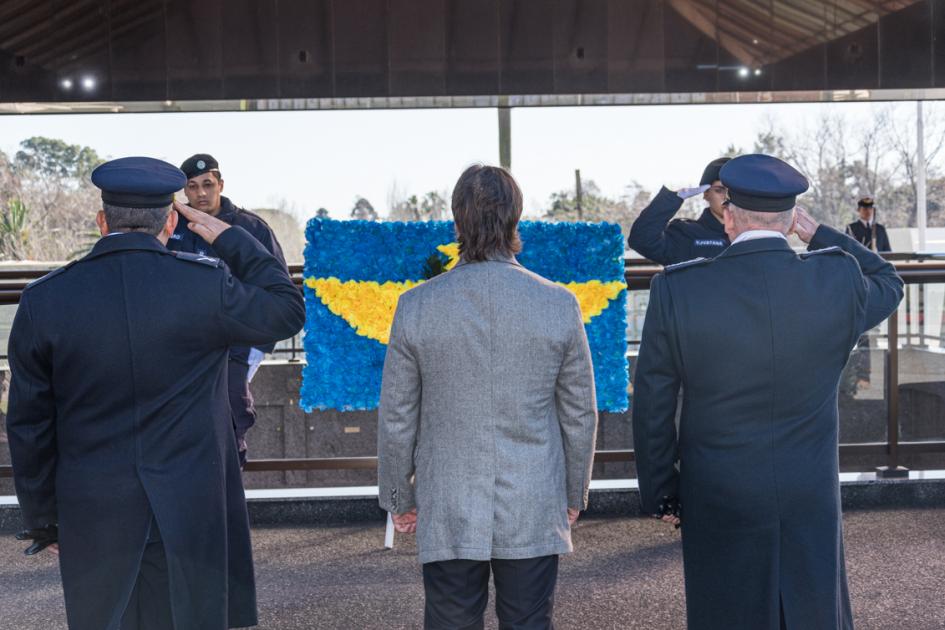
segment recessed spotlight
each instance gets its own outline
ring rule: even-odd
[[[754,75],[757,76],[761,76],[762,72],[761,68],[756,68],[754,71]]]
[[[749,76],[749,70],[748,68],[743,66],[744,67],[739,68],[738,73],[740,77],[744,78]]]
[[[87,76],[82,79],[82,87],[87,91],[93,90],[96,86],[96,82],[94,78],[90,76]]]
[[[67,78],[60,80],[60,86],[65,90],[71,90],[73,86],[73,83],[71,79]]]

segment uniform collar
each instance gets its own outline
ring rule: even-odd
[[[707,207],[696,221],[705,227],[715,232],[725,235],[724,225],[719,221],[711,211],[711,209]]]
[[[93,247],[90,253],[85,256],[83,260],[90,259],[120,251],[142,250],[164,252],[168,251],[155,236],[141,232],[129,232],[125,233],[113,233],[99,239]]]
[[[506,256],[499,254],[495,254],[488,256],[486,261],[468,261],[462,258],[461,258],[454,268],[464,265],[473,264],[481,262],[501,262],[521,266],[520,264],[514,256]]]
[[[783,236],[776,237],[766,237],[744,240],[733,244],[719,254],[718,258],[768,251],[777,251],[795,253]]]
[[[236,213],[239,209],[233,204],[229,198],[225,196],[221,196],[221,200],[220,209],[216,217],[217,218],[223,220],[222,216],[228,216]]]
[[[767,238],[780,238],[786,240],[786,237],[781,233],[776,231],[759,229],[760,230],[749,230],[740,234],[731,244],[735,244],[750,240],[753,240]]]

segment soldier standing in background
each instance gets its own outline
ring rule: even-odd
[[[184,191],[190,206],[208,214],[228,224],[242,227],[254,237],[287,269],[285,259],[280,245],[269,225],[259,216],[234,205],[229,198],[222,195],[224,183],[217,160],[208,154],[196,154],[184,161],[180,168],[188,179]],[[228,391],[241,467],[246,464],[247,452],[246,433],[255,424],[256,414],[250,383],[265,354],[273,351],[274,343],[257,347],[232,347],[230,351],[228,373]],[[212,256],[217,256],[211,245],[180,223],[168,243],[168,249]]]

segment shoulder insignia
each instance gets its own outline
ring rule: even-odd
[[[811,256],[823,254],[841,254],[845,253],[841,247],[837,246],[831,246],[829,247],[800,253],[799,255],[803,260]]]
[[[176,251],[169,252],[178,259],[190,262],[206,265],[212,267],[223,267],[223,262],[218,258],[195,253]]]
[[[61,274],[79,261],[76,260],[69,263],[64,266],[51,271],[45,275],[28,283],[25,288],[26,289],[33,287]]]
[[[664,267],[664,272],[668,273],[695,266],[707,263],[713,259],[702,257],[698,257],[693,259],[669,265]]]

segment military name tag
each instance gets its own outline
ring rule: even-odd
[[[725,245],[724,241],[720,240],[708,239],[698,239],[694,241],[695,246],[723,246]]]

